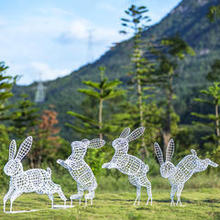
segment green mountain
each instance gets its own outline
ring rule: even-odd
[[[208,82],[206,81],[205,76],[210,69],[210,66],[214,60],[220,57],[220,28],[219,21],[212,23],[209,22],[206,15],[210,6],[217,4],[219,0],[184,0],[175,8],[160,22],[143,33],[143,40],[147,46],[149,40],[153,39],[156,41],[162,38],[174,35],[178,33],[196,52],[196,56],[187,58],[180,63],[179,76],[175,82],[175,90],[178,96],[175,105],[176,111],[181,115],[181,123],[190,123],[192,119],[189,112],[198,110],[198,104],[193,101],[193,97],[197,96],[200,89],[207,86]],[[62,135],[66,138],[71,135],[69,128],[63,125],[73,119],[65,113],[69,110],[79,111],[79,106],[83,98],[77,90],[77,89],[83,86],[81,80],[98,80],[99,76],[98,66],[106,66],[106,73],[109,79],[118,78],[123,81],[125,85],[128,78],[127,74],[132,44],[132,39],[131,39],[118,44],[103,55],[98,60],[91,64],[86,65],[77,70],[72,72],[70,75],[50,81],[44,83],[46,87],[46,102],[40,105],[41,109],[46,108],[50,105],[54,105],[56,110],[59,114],[60,127],[62,125]],[[33,100],[36,86],[36,82],[28,86],[14,86],[15,99],[22,93],[28,93]]]

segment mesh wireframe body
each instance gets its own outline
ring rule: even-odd
[[[149,170],[149,167],[142,161],[138,158],[134,156],[128,154],[129,142],[136,139],[141,136],[144,132],[144,128],[140,127],[135,130],[131,133],[129,128],[125,128],[122,132],[119,138],[115,139],[112,143],[113,148],[115,149],[115,153],[111,161],[108,163],[103,164],[102,168],[106,168],[110,169],[115,168],[117,169],[124,174],[128,175],[129,181],[131,184],[135,186],[137,190],[136,195],[137,195],[134,204],[135,205],[140,203],[141,191],[141,187],[146,187],[148,196],[147,205],[150,199],[152,205],[152,199],[151,184],[146,175]]]
[[[47,170],[39,169],[31,169],[23,172],[23,167],[21,161],[26,156],[30,149],[32,144],[32,137],[30,136],[24,140],[20,147],[16,156],[15,157],[16,151],[16,144],[15,140],[12,140],[9,147],[9,159],[7,163],[4,168],[5,174],[11,177],[10,181],[9,190],[4,197],[3,202],[4,206],[3,208],[5,213],[5,208],[7,200],[10,199],[10,210],[12,213],[12,207],[14,200],[22,194],[25,193],[35,192],[39,194],[47,194],[52,202],[52,209],[53,207],[53,194],[58,193],[61,199],[66,203],[66,198],[63,193],[60,186],[54,183],[51,179],[51,169],[47,167]]]
[[[180,204],[181,205],[182,205],[180,197],[181,197],[181,193],[184,187],[185,182],[190,179],[193,174],[197,172],[201,172],[207,169],[208,165],[213,166],[211,167],[216,167],[219,165],[209,160],[211,159],[207,159],[201,160],[203,159],[198,158],[196,151],[192,149],[191,152],[192,154],[186,156],[178,163],[176,167],[175,167],[171,161],[174,151],[174,143],[173,139],[171,139],[168,144],[166,152],[166,161],[164,162],[163,158],[163,154],[161,149],[158,143],[154,143],[155,152],[157,156],[158,160],[160,164],[160,172],[162,177],[164,178],[168,178],[169,181],[171,185],[171,191],[170,195],[171,201],[171,205],[174,205],[174,197],[176,193],[177,195],[177,201],[176,205]]]
[[[85,195],[85,204],[87,204],[87,200],[90,199],[92,204],[93,199],[95,196],[95,189],[97,188],[97,184],[96,179],[91,169],[87,163],[85,162],[84,158],[88,148],[94,148],[98,149],[105,145],[105,141],[100,139],[94,139],[90,141],[86,139],[85,139],[81,141],[76,141],[71,143],[72,150],[72,154],[64,161],[60,159],[56,161],[62,166],[67,169],[73,178],[77,183],[77,189],[78,193],[73,195],[70,197],[71,201],[71,205],[72,204],[72,200],[78,199],[80,204],[85,190],[86,190],[90,193],[86,194]]]

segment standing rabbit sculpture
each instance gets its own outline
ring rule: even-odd
[[[15,140],[12,140],[9,147],[9,159],[7,163],[4,168],[4,173],[10,177],[10,182],[9,189],[7,193],[4,197],[3,202],[4,208],[3,206],[4,213],[7,200],[10,199],[10,212],[12,212],[12,207],[14,200],[22,194],[25,193],[35,192],[39,194],[47,194],[52,202],[52,209],[53,207],[53,194],[58,193],[60,197],[64,202],[64,206],[67,200],[61,189],[59,185],[54,183],[51,179],[51,169],[47,167],[47,170],[39,169],[31,169],[24,171],[21,161],[27,154],[31,148],[32,142],[32,137],[30,136],[24,140],[19,149],[16,156],[16,144]]]
[[[166,151],[166,161],[164,162],[163,158],[163,154],[161,149],[158,143],[155,143],[154,146],[155,152],[157,156],[160,166],[160,172],[162,177],[164,178],[168,178],[169,181],[171,185],[171,191],[170,195],[171,201],[171,206],[176,204],[174,202],[174,197],[176,193],[177,195],[177,201],[176,205],[180,204],[181,205],[182,205],[180,197],[181,197],[181,193],[184,187],[185,182],[190,179],[193,174],[197,172],[201,172],[207,169],[208,165],[213,166],[211,167],[216,167],[219,165],[209,160],[211,159],[199,159],[195,150],[191,149],[192,154],[185,156],[175,167],[174,165],[171,161],[174,151],[174,143],[173,139],[171,139],[168,144]]]
[[[87,205],[87,200],[90,199],[91,201],[91,206],[92,204],[93,199],[95,196],[95,189],[97,188],[97,184],[96,179],[91,169],[87,163],[85,162],[84,158],[88,148],[93,148],[97,149],[102,147],[105,145],[105,141],[101,139],[94,139],[90,141],[86,139],[81,140],[83,141],[75,141],[71,143],[72,150],[72,154],[64,161],[59,159],[58,158],[57,163],[67,169],[73,178],[77,183],[77,189],[78,193],[73,195],[70,197],[71,201],[71,206],[72,204],[72,200],[78,199],[80,204],[85,190],[89,190],[89,193],[85,195],[85,205]]]
[[[136,193],[136,198],[134,204],[135,205],[140,203],[141,191],[141,187],[146,187],[148,196],[148,199],[146,204],[148,204],[149,200],[151,200],[151,206],[152,204],[152,199],[151,184],[146,175],[149,170],[149,167],[142,161],[136,157],[128,154],[129,142],[133,141],[139,137],[143,134],[145,129],[142,127],[140,127],[136,129],[131,133],[129,128],[125,128],[122,132],[120,136],[112,142],[112,146],[115,150],[115,153],[111,161],[102,165],[102,168],[106,168],[110,169],[115,168],[119,170],[121,172],[127,175],[128,175],[129,181],[131,184],[135,186],[137,190]]]

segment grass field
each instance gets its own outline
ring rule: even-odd
[[[220,195],[219,178],[214,175],[212,179],[210,176],[198,176],[189,181],[182,193],[182,207],[171,207],[169,196],[170,188],[167,181],[160,178],[152,179],[152,183],[158,187],[153,188],[153,205],[146,206],[146,190],[142,188],[142,201],[140,206],[133,206],[133,202],[135,198],[135,188],[131,187],[124,179],[118,181],[118,184],[125,184],[124,187],[120,187],[120,190],[109,192],[103,190],[108,187],[107,182],[101,184],[97,191],[93,206],[84,207],[84,202],[80,205],[76,202],[74,202],[75,207],[67,209],[50,209],[51,206],[50,201],[46,195],[28,194],[24,194],[14,201],[13,211],[20,210],[24,210],[39,209],[39,211],[26,213],[12,214],[4,214],[1,207],[0,219],[80,219],[158,219],[195,219],[220,219]],[[61,200],[56,195],[55,200],[55,204],[63,204]],[[2,207],[2,199],[4,194],[2,192],[0,206]],[[71,193],[65,193],[68,198]],[[7,210],[9,210],[9,200],[7,206]]]

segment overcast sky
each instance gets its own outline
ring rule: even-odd
[[[138,5],[144,5],[148,7],[150,16],[152,20],[152,24],[156,23],[178,4],[182,0],[90,0],[0,0],[0,38],[1,46],[0,61],[4,61],[10,68],[7,73],[18,75],[22,75],[19,84],[28,84],[41,78],[43,80],[49,80],[64,76],[77,69],[89,61],[97,59],[112,46],[112,43],[119,42],[126,38],[118,33],[120,29],[120,18],[124,16],[124,10],[128,8],[131,3],[135,3]]]

